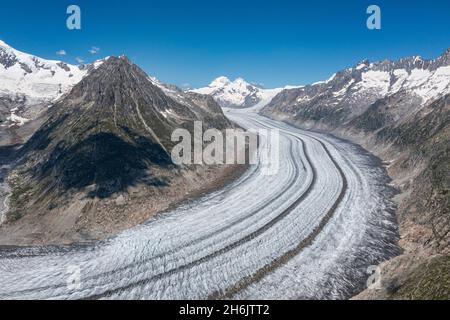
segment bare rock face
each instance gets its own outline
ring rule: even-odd
[[[383,264],[383,287],[379,290],[366,290],[357,298],[391,298],[398,299],[421,298],[448,298],[448,293],[442,283],[449,273],[448,256],[450,252],[450,49],[435,60],[424,60],[418,56],[401,59],[395,62],[387,61],[372,63],[364,60],[351,68],[338,72],[327,81],[297,89],[285,90],[277,95],[262,111],[264,115],[285,121],[301,127],[327,131],[359,143],[385,160],[389,173],[400,193],[396,198],[398,205],[397,213],[401,238],[399,244],[405,250],[402,255]],[[414,291],[414,286],[422,282],[427,284],[420,292]],[[435,272],[423,272],[424,266],[433,266]]]
[[[141,187],[154,190],[170,189],[171,185],[181,183],[184,168],[176,166],[171,161],[170,152],[175,143],[171,141],[171,133],[178,128],[192,129],[194,121],[202,121],[205,129],[213,126],[220,129],[230,126],[221,109],[210,97],[186,93],[160,84],[156,85],[144,72],[125,57],[110,57],[100,66],[90,72],[65,96],[54,104],[47,112],[46,121],[17,153],[17,163],[9,177],[12,192],[8,217],[10,222],[26,219],[31,212],[46,216],[64,207],[77,212],[79,221],[83,221],[84,214],[95,211],[104,212],[102,199],[111,206],[123,207],[128,204],[125,195],[130,189],[137,189]]]

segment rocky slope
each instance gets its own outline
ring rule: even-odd
[[[435,60],[425,60],[417,56],[394,61],[384,61],[372,63],[364,61],[351,68],[338,72],[327,81],[297,89],[286,90],[277,95],[262,111],[264,115],[291,123],[301,127],[329,132],[359,143],[383,159],[400,194],[396,197],[401,238],[399,244],[403,250],[402,254],[382,265],[381,288],[367,289],[356,298],[391,298],[395,299],[412,298],[450,298],[448,284],[450,244],[450,57],[450,49]],[[431,267],[433,272],[423,269]]]
[[[90,72],[64,96],[53,104],[46,112],[46,121],[17,152],[16,161],[7,179],[11,188],[11,195],[5,224],[0,227],[0,243],[20,244],[29,243],[53,243],[77,241],[85,239],[100,238],[135,224],[143,222],[151,216],[186,198],[214,187],[234,174],[235,170],[229,167],[175,166],[171,160],[170,153],[174,144],[171,140],[171,134],[177,127],[192,130],[194,121],[202,121],[204,130],[210,127],[221,129],[232,126],[212,98],[193,93],[185,94],[180,90],[157,82],[124,57],[111,57]]]
[[[233,81],[223,76],[212,81],[208,87],[191,90],[193,92],[212,96],[221,107],[238,108],[262,107],[270,102],[272,98],[284,89],[284,88],[265,89],[247,82],[243,78],[238,78]],[[290,86],[286,88],[291,88]]]

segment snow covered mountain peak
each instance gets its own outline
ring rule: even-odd
[[[105,60],[99,60],[91,64],[81,65],[77,66],[54,60],[49,60],[25,53],[15,49],[0,39],[0,122],[3,125],[17,124],[21,125],[29,119],[35,118],[44,108],[67,92],[94,68],[98,68]]]
[[[191,90],[191,92],[210,95],[223,107],[246,107],[254,105],[259,101],[258,96],[258,88],[248,83],[243,78],[238,78],[233,81],[223,75],[213,80],[207,87]]]
[[[0,96],[20,96],[30,100],[42,99],[49,100],[54,100],[66,92],[77,83],[88,73],[91,68],[97,67],[103,62],[100,60],[91,65],[85,65],[79,66],[67,64],[61,61],[49,60],[43,59],[17,50],[0,40],[0,81],[2,84],[0,91]]]
[[[0,39],[0,47],[3,48],[10,48],[10,46]]]
[[[16,51],[18,50],[16,50],[12,47],[2,40],[0,38],[0,49],[6,49]]]
[[[213,97],[220,106],[225,107],[237,108],[262,107],[269,103],[271,99],[285,88],[267,89],[261,88],[261,87],[250,83],[238,76],[233,82],[228,77],[222,76],[213,80],[207,87],[191,90],[189,91],[197,93],[209,95]]]
[[[209,85],[209,87],[219,87],[227,85],[229,85],[231,82],[232,81],[228,78],[224,76],[220,76],[212,81]]]
[[[243,79],[244,78],[239,77],[235,79],[234,82],[235,84],[242,85],[252,85]]]
[[[230,87],[239,88],[242,90],[246,90],[249,85],[251,87],[255,85],[253,85],[244,80],[243,78],[239,77],[232,81],[227,77],[225,76],[220,76],[212,81],[207,87],[214,88]]]

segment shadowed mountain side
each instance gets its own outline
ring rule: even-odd
[[[155,82],[125,57],[110,57],[102,64],[93,70],[68,93],[47,110],[45,122],[18,151],[13,169],[6,179],[11,187],[10,205],[6,223],[12,229],[8,233],[23,234],[27,237],[39,230],[55,228],[54,235],[44,233],[39,236],[39,242],[56,239],[78,238],[81,231],[87,234],[86,238],[97,237],[121,228],[144,222],[148,217],[181,201],[189,194],[211,190],[242,172],[231,167],[177,166],[172,163],[170,153],[176,142],[171,141],[172,131],[183,127],[192,133],[195,121],[202,121],[204,131],[210,128],[222,129],[233,127],[213,98],[198,94],[186,93],[174,87]],[[11,236],[0,237],[9,243]],[[93,225],[97,226],[92,237]]]
[[[159,144],[155,144],[144,137],[138,137],[135,144],[130,144],[117,136],[110,133],[99,133],[89,137],[85,140],[66,149],[63,143],[58,144],[44,165],[33,170],[33,176],[37,179],[42,181],[49,177],[58,177],[57,181],[63,190],[76,189],[82,189],[91,185],[95,185],[96,189],[88,194],[92,197],[109,197],[114,193],[126,189],[130,186],[139,183],[148,183],[155,186],[167,185],[167,183],[155,177],[151,177],[151,173],[148,170],[151,165],[157,165],[167,167],[171,166],[171,159]]]
[[[51,189],[62,193],[70,189],[81,189],[96,184],[95,191],[89,192],[90,196],[107,197],[116,192],[125,190],[131,185],[142,181],[154,185],[166,185],[168,181],[162,181],[147,171],[153,165],[170,169],[172,164],[169,152],[174,144],[170,139],[172,131],[178,127],[191,129],[194,120],[206,120],[207,125],[217,117],[222,127],[228,123],[219,108],[210,97],[188,94],[191,100],[199,101],[196,109],[192,109],[167,96],[160,88],[152,84],[145,73],[124,57],[119,58],[111,57],[105,63],[75,86],[69,95],[54,105],[50,110],[50,118],[32,137],[20,151],[24,166],[30,168],[31,177],[40,183],[46,181],[45,190]]]

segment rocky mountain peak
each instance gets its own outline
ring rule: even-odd
[[[193,98],[181,91],[176,96],[186,95],[178,100],[169,96],[159,87],[152,82],[146,73],[127,58],[112,56],[77,83],[68,94],[56,102],[48,111],[48,119],[21,149],[22,156],[25,160],[25,169],[37,193],[50,187],[61,195],[71,190],[82,191],[91,188],[89,196],[104,198],[138,183],[163,184],[156,175],[152,175],[151,169],[168,170],[173,166],[170,156],[170,151],[174,144],[171,140],[171,134],[176,128],[192,128],[194,121],[203,121],[205,127],[214,126],[216,121],[223,125],[228,123],[221,110],[209,101],[201,101],[202,105],[197,104],[195,98],[200,101],[198,97]]]
[[[448,48],[442,55],[435,60],[435,65],[438,66],[442,67],[443,66],[450,66],[450,48]]]
[[[130,64],[133,64],[129,58],[124,54],[123,54],[119,56],[118,59],[122,60]],[[115,58],[114,55],[112,58],[116,59]]]
[[[370,63],[368,59],[364,59],[362,60],[355,65],[354,65],[353,69],[355,69],[359,70],[364,68],[369,67]]]
[[[12,54],[9,46],[4,42],[0,40],[0,64],[6,69],[7,69],[14,65],[17,61],[16,57]]]

